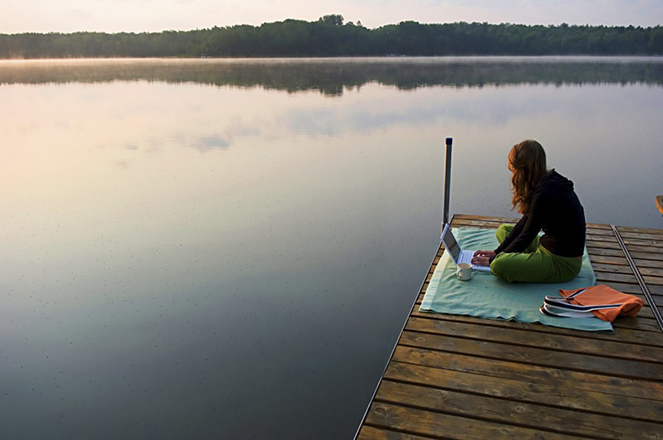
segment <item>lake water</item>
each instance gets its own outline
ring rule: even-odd
[[[285,60],[89,60],[0,62],[1,155],[0,236],[0,424],[3,438],[181,438],[340,439],[353,437],[436,249],[440,230],[445,137],[454,137],[451,213],[512,216],[506,155],[512,145],[526,138],[538,139],[547,150],[549,165],[573,180],[590,222],[663,228],[653,197],[663,192],[661,141],[663,133],[663,58],[546,58],[424,58]]]

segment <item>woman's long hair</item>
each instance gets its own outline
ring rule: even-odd
[[[511,182],[513,192],[512,205],[512,209],[517,209],[520,214],[525,214],[529,211],[532,200],[532,195],[548,172],[546,166],[546,156],[543,147],[536,140],[526,140],[512,147],[508,157],[509,163],[509,167],[512,172]]]

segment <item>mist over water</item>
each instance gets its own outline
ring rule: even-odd
[[[1,144],[0,262],[0,359],[0,421],[8,438],[352,438],[436,249],[440,229],[445,137],[454,137],[451,213],[512,216],[506,155],[513,144],[530,137],[541,141],[548,154],[549,165],[574,181],[589,222],[663,228],[653,197],[661,193],[663,94],[662,60],[658,58],[500,58],[491,59],[211,60],[123,60],[0,62]]]

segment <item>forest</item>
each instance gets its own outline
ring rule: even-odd
[[[313,22],[290,19],[279,22],[265,23],[259,26],[241,25],[184,31],[172,31],[136,33],[107,33],[97,32],[0,34],[0,58],[11,59],[99,57],[325,57],[351,56],[437,56],[460,55],[663,55],[663,26],[649,27],[629,27],[574,25],[535,25],[472,23],[422,24],[411,20],[370,29],[360,23],[346,22],[341,15],[327,15]]]

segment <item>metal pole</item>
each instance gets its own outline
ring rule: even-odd
[[[650,292],[647,286],[629,252],[617,228],[613,225],[610,226],[618,242],[637,281],[643,293],[660,328],[663,332],[663,317],[659,311],[657,305]]]
[[[445,172],[444,195],[443,220],[443,227],[449,220],[449,213],[450,191],[451,165],[451,160],[452,146],[453,138],[449,137],[450,138],[446,138],[446,149]]]

